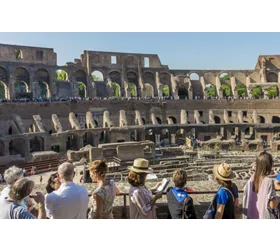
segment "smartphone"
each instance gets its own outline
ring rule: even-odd
[[[162,184],[158,187],[159,188],[155,191],[160,192],[161,192],[165,190],[168,185],[170,181],[170,179],[163,178],[165,179],[162,180]]]

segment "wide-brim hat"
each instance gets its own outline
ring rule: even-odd
[[[234,177],[234,173],[232,171],[231,167],[226,163],[222,163],[219,165],[215,165],[213,168],[213,173],[215,177],[221,180],[226,181],[232,180]]]
[[[134,160],[133,165],[134,166],[129,166],[128,168],[129,170],[134,172],[137,173],[146,173],[148,174],[153,172],[154,171],[150,168],[149,167],[149,161],[143,158],[138,158]]]

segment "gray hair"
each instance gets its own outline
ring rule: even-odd
[[[23,177],[23,173],[22,169],[19,168],[15,166],[13,166],[11,167],[6,170],[5,170],[4,174],[4,178],[8,185],[13,186],[15,182],[19,179]]]
[[[74,171],[75,167],[72,163],[66,162],[62,163],[58,168],[58,173],[62,179],[63,178],[66,181],[72,181],[74,176]]]

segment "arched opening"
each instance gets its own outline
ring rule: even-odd
[[[14,140],[10,141],[9,146],[9,155],[21,155],[21,157],[25,157],[25,151],[26,147],[25,142],[23,139],[12,139]]]
[[[144,92],[145,97],[149,97],[153,98],[154,96],[154,89],[152,85],[148,83],[146,83],[144,84],[145,88],[145,92],[144,90],[145,94]]]
[[[277,74],[273,72],[269,72],[268,74],[267,72],[266,78],[267,82],[274,82],[278,83],[278,75]]]
[[[158,124],[162,124],[162,122],[160,118],[158,117],[156,117]]]
[[[5,146],[3,141],[0,141],[0,156],[5,156]]]
[[[86,132],[83,137],[83,146],[90,145],[94,147],[94,146],[98,146],[96,145],[94,145],[94,137],[92,132]]]
[[[280,118],[277,116],[273,116],[272,119],[272,123],[280,123]]]
[[[175,117],[171,116],[169,118],[168,116],[167,123],[170,124],[168,121],[170,119],[171,120],[171,124],[177,124],[177,121]]]
[[[231,96],[231,90],[230,86],[226,84],[222,84],[221,86],[223,93],[223,97],[227,97]]]
[[[153,130],[151,129],[147,130],[146,131],[145,136],[145,140],[149,140],[155,142],[155,135]]]
[[[112,92],[113,97],[117,98],[118,100],[121,96],[121,88],[119,84],[115,82],[111,82],[111,85],[110,85]]]
[[[170,139],[169,141],[170,135],[169,130],[167,129],[162,129],[161,132],[160,141],[160,145],[163,147],[170,144]]]
[[[221,123],[221,119],[217,116],[214,117],[215,123],[216,124],[220,124]]]
[[[263,116],[259,116],[260,118],[260,123],[265,123],[265,118]]]
[[[78,82],[78,85],[79,95],[82,99],[83,98],[87,97],[87,93],[86,86],[83,82]]]
[[[268,95],[269,99],[273,99],[278,96],[279,96],[279,91],[277,86],[271,86],[268,90]]]
[[[48,98],[50,97],[50,93],[49,86],[46,82],[40,81],[38,82],[40,91],[39,94],[40,92],[39,96],[43,98]]]
[[[6,85],[3,81],[0,80],[0,99],[9,99],[9,94],[8,89]]]
[[[184,145],[186,142],[186,134],[184,129],[180,129],[176,131],[176,143],[179,145]]]
[[[231,96],[231,89],[230,85],[231,87],[230,77],[228,73],[223,73],[219,75],[221,86],[223,94],[223,97],[227,97]]]
[[[44,151],[44,139],[41,137],[39,137],[35,136],[34,138],[30,140],[30,153],[35,152]]]
[[[244,133],[246,136],[250,135],[250,128],[249,127],[245,129]]]
[[[92,75],[93,81],[104,81],[104,76],[102,72],[97,70],[96,70],[94,71],[93,71],[91,75]]]
[[[231,85],[230,81],[230,77],[228,73],[222,73],[221,75],[220,73],[220,77],[219,75],[221,86],[222,84]]]
[[[181,85],[180,87],[179,85],[178,92],[179,99],[183,100],[188,98],[188,91],[185,86]]]
[[[29,92],[29,82],[30,80],[29,73],[26,68],[21,67],[17,67],[15,71],[16,78],[15,87],[16,98],[26,97],[29,96],[25,93]]]
[[[196,73],[191,73],[189,76],[190,80],[194,81],[198,81],[199,79],[199,75]]]
[[[8,135],[12,135],[13,134],[13,130],[12,125],[11,125],[8,130]]]
[[[207,84],[206,86],[206,90],[207,98],[217,97],[215,96],[217,95],[215,86],[211,84]]]
[[[69,80],[67,72],[64,70],[60,69],[56,71],[55,75],[55,79],[61,81],[67,81]]]
[[[170,96],[170,92],[169,87],[168,85],[164,85],[162,89],[162,96],[170,97],[168,96]]]
[[[169,85],[171,84],[170,79],[171,81],[170,76],[168,73],[164,72],[163,72],[159,74],[159,79],[161,84],[162,83],[164,85]]]
[[[155,77],[153,73],[149,72],[144,72],[142,75],[143,80],[145,83],[149,83],[154,86],[155,84]]]
[[[130,92],[130,96],[133,97],[137,97],[137,87],[134,83],[130,82],[129,81],[128,86]]]
[[[76,81],[79,82],[81,82],[85,84],[87,83],[87,78],[86,73],[82,70],[76,70],[78,71],[74,72],[74,76],[76,77]]]
[[[19,97],[21,97],[19,96],[23,93],[27,93],[28,91],[28,87],[27,83],[26,83],[22,81],[18,82],[16,82],[15,87],[15,92],[18,98]]]
[[[261,88],[262,87],[258,86],[256,87],[255,87],[251,90],[252,96],[253,97],[257,99],[259,99],[263,97],[263,93]]]
[[[238,83],[236,86],[237,91],[237,95],[240,97],[244,97],[247,96],[247,90],[245,85],[241,83]]]
[[[142,118],[142,121],[144,125],[146,124],[145,120],[146,119]]]

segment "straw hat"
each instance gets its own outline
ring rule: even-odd
[[[228,181],[234,178],[234,173],[232,171],[231,167],[226,163],[222,163],[219,165],[214,166],[213,171],[214,176],[219,179],[221,180]]]
[[[137,173],[146,173],[148,174],[152,172],[152,169],[148,167],[149,165],[149,161],[145,159],[141,158],[138,158],[134,160],[133,165],[134,166],[129,166],[128,168],[129,170],[134,172]]]

